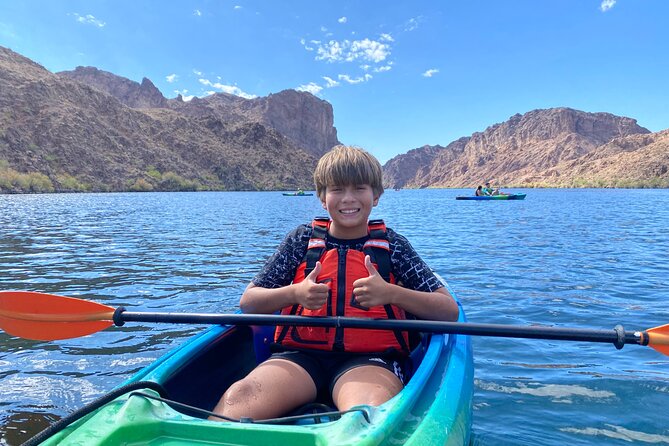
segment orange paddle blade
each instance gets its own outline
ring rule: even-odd
[[[0,328],[11,335],[27,339],[48,341],[52,340],[74,338],[94,333],[102,330],[113,324],[112,320],[114,308],[90,301],[36,292],[18,291],[1,291],[0,296]]]
[[[649,346],[662,353],[669,356],[669,324],[660,326],[646,330],[649,340],[648,346]]]

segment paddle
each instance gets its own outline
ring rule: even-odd
[[[626,332],[620,324],[613,329],[605,330],[451,322],[420,320],[383,320],[343,317],[312,317],[257,314],[160,313],[150,312],[128,312],[123,307],[115,308],[91,301],[36,292],[16,291],[0,291],[0,327],[8,334],[22,338],[45,341],[78,337],[98,332],[114,324],[120,326],[127,322],[144,322],[235,325],[280,325],[400,330],[484,336],[611,343],[620,349],[626,344],[647,345],[664,354],[669,356],[669,324],[642,331]]]

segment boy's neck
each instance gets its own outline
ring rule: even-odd
[[[352,240],[362,238],[368,236],[368,224],[366,221],[364,225],[360,225],[353,227],[340,227],[333,221],[330,226],[328,230],[329,234],[333,237],[342,240]]]

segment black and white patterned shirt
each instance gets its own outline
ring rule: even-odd
[[[310,223],[299,226],[287,235],[275,252],[267,261],[261,270],[252,280],[253,285],[265,288],[279,288],[292,283],[298,267],[303,261],[313,229]],[[387,235],[389,240],[391,256],[391,270],[397,281],[402,283],[404,287],[419,291],[432,292],[444,286],[429,267],[419,256],[406,238],[387,227]],[[347,240],[337,239],[328,234],[326,238],[326,249],[333,249],[344,248],[361,250],[368,236],[359,239]]]

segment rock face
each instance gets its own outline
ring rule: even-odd
[[[318,158],[334,146],[338,144],[337,133],[334,123],[334,116],[332,106],[327,102],[317,98],[309,93],[290,90],[285,90],[265,97],[247,99],[224,93],[215,94],[201,99],[195,98],[187,103],[176,100],[170,102],[170,107],[190,116],[201,116],[205,114],[211,114],[227,122],[250,121],[260,123],[276,130],[298,146],[303,148]]]
[[[149,79],[144,77],[141,84],[133,81],[93,67],[81,67],[81,66],[72,71],[68,71],[58,72],[57,75],[71,79],[91,86],[118,99],[123,104],[133,108],[155,108],[167,106],[167,100]]]
[[[434,146],[427,145],[416,149],[411,150],[405,154],[397,156],[388,161],[383,167],[384,186],[391,188],[400,188],[408,184],[415,185],[422,187],[429,185],[429,181],[424,184],[419,180],[429,175],[429,167],[433,165],[437,157],[454,159],[461,155],[464,147],[469,138],[465,137],[458,140],[444,147],[438,145]]]
[[[148,78],[144,78],[141,84],[93,67],[78,67],[72,71],[64,71],[56,74],[84,83],[112,96],[131,108],[163,108],[168,107],[190,116],[212,115],[227,122],[247,121],[260,123],[276,130],[300,147],[319,157],[338,143],[332,106],[327,102],[317,98],[310,93],[285,90],[265,97],[246,99],[226,93],[219,93],[203,98],[195,98],[189,102],[184,102],[180,97],[173,100],[167,100]]]
[[[55,74],[11,50],[0,47],[0,192],[89,190],[93,191],[215,189],[230,190],[267,190],[313,188],[312,172],[317,160],[317,155],[336,143],[336,129],[327,127],[333,120],[330,105],[305,93],[283,92],[276,97],[251,100],[220,95],[185,103],[179,98],[167,101],[147,78],[140,84],[96,69],[86,68]],[[322,135],[307,135],[313,128],[299,132],[305,123],[325,130]],[[267,112],[254,119],[250,110],[265,102]],[[295,130],[290,136],[284,135],[278,128]],[[318,121],[311,115],[304,116],[307,111],[320,116]],[[281,122],[281,117],[295,121],[291,123]],[[281,105],[282,98],[287,98],[287,105]]]
[[[544,110],[535,110],[522,115],[514,115],[506,122],[491,126],[483,132],[475,133],[470,138],[463,138],[440,150],[419,148],[413,158],[422,158],[426,164],[412,167],[403,176],[397,173],[397,159],[390,160],[384,167],[387,185],[407,187],[473,187],[486,181],[505,186],[564,186],[595,185],[594,181],[604,175],[596,171],[604,166],[593,161],[608,158],[606,165],[629,162],[630,158],[614,157],[620,151],[619,146],[632,147],[633,151],[641,149],[654,138],[645,137],[651,132],[637,124],[634,119],[616,116],[608,113],[588,113],[567,108],[557,108]],[[630,165],[621,166],[617,169],[607,168],[608,175],[619,172],[604,185],[616,185],[624,171],[630,171]],[[586,165],[592,170],[586,173],[578,167]],[[661,166],[663,161],[654,159],[651,164]],[[637,178],[647,180],[652,178],[639,174]],[[650,167],[644,172],[651,173]],[[659,172],[663,169],[659,167],[655,170]]]

